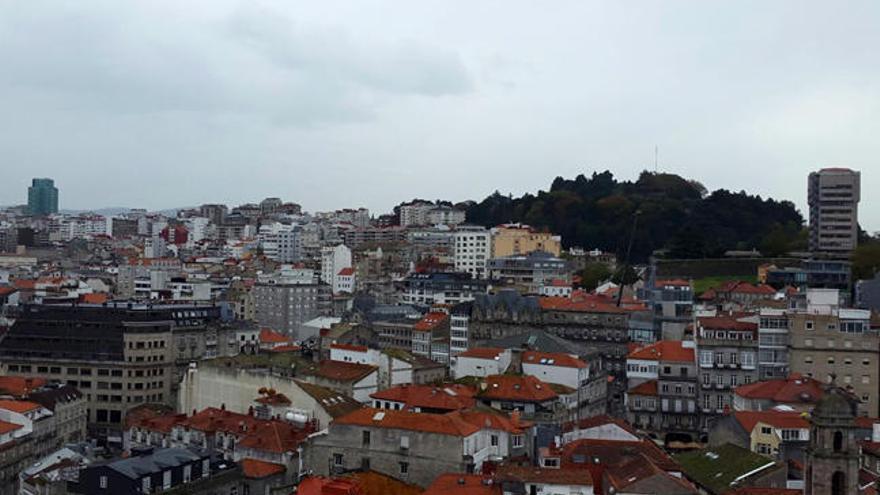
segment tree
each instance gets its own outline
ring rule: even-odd
[[[859,245],[854,251],[851,258],[852,262],[852,272],[853,278],[857,280],[873,278],[876,273],[880,270],[880,241],[873,241]]]
[[[584,268],[577,272],[577,274],[580,278],[580,282],[579,286],[584,289],[590,291],[594,290],[599,284],[611,278],[612,272],[606,264],[598,262],[588,262]]]

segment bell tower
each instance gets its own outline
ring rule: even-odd
[[[855,423],[858,400],[835,385],[833,377],[831,383],[812,412],[811,421],[810,442],[805,454],[805,495],[858,495],[859,449]]]

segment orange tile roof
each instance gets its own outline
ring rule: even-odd
[[[601,464],[619,464],[638,455],[643,455],[661,469],[667,472],[681,471],[679,465],[665,452],[650,440],[646,439],[635,441],[605,440],[596,439],[580,439],[567,444],[561,448],[552,448],[551,453],[560,456],[562,467],[576,467],[584,465],[576,460],[581,456],[587,459],[599,458]]]
[[[501,348],[492,348],[487,347],[483,348],[471,348],[457,355],[460,357],[472,358],[493,360],[499,357],[506,350]]]
[[[43,407],[39,404],[34,402],[22,400],[0,400],[0,409],[3,409],[18,413],[25,413],[37,410]]]
[[[637,349],[631,352],[626,359],[652,360],[661,361],[686,362],[692,363],[695,362],[695,349],[692,347],[686,347],[682,341],[667,340],[663,340]]]
[[[299,428],[290,423],[277,420],[268,420],[256,423],[253,428],[249,428],[244,437],[239,443],[240,446],[257,450],[278,453],[292,452],[313,432],[309,429]]]
[[[474,389],[461,385],[432,386],[428,385],[399,385],[371,394],[370,397],[374,399],[405,403],[404,409],[410,410],[417,409],[435,409],[451,411],[469,408],[475,406]]]
[[[17,397],[21,397],[25,396],[32,391],[41,387],[48,382],[42,378],[36,378],[12,376],[0,376],[0,393],[11,395]]]
[[[342,268],[338,273],[339,276],[349,276],[354,275],[355,272],[353,267],[347,267],[346,268]]]
[[[641,454],[619,465],[614,465],[608,466],[605,473],[611,486],[605,489],[613,488],[614,492],[626,492],[626,488],[634,484],[650,478],[662,478],[673,484],[678,486],[688,492],[695,494],[699,492],[696,487],[685,480],[669,474],[662,470],[647,457]]]
[[[594,486],[593,478],[589,470],[585,469],[565,467],[561,468],[544,468],[532,466],[524,466],[512,464],[503,464],[497,468],[496,478],[500,481],[506,481],[529,482],[565,485],[588,486]]]
[[[739,321],[738,316],[736,315],[718,315],[720,316],[705,317],[701,317],[697,320],[700,326],[705,329],[730,330],[748,330],[757,333],[758,324],[753,322]]]
[[[292,352],[297,352],[302,350],[301,346],[293,344],[284,344],[282,345],[275,346],[268,350],[273,353]]]
[[[587,364],[583,361],[571,355],[563,353],[553,353],[534,351],[525,351],[522,355],[522,364],[532,364],[554,366],[583,369],[587,368]]]
[[[450,318],[446,313],[438,312],[429,312],[418,322],[414,325],[413,329],[417,331],[430,331],[443,325]]]
[[[24,279],[16,279],[13,283],[16,288],[21,289],[27,290],[31,290],[35,289],[36,285],[36,280]]]
[[[628,390],[628,394],[632,395],[647,396],[658,396],[658,380],[649,380],[633,387]]]
[[[90,293],[88,294],[82,294],[79,299],[81,303],[90,304],[101,304],[109,300],[109,295],[102,293]]]
[[[867,429],[872,429],[875,423],[880,423],[880,418],[873,418],[860,416],[855,419],[855,423],[858,428]]]
[[[493,410],[491,412],[483,410],[471,410],[458,411],[450,414],[450,415],[459,417],[463,420],[480,428],[485,428],[495,430],[504,431],[515,434],[519,434],[533,425],[532,423],[521,419],[519,413],[515,412],[508,416],[500,412]]]
[[[180,413],[154,417],[150,417],[137,420],[127,421],[129,427],[136,427],[151,431],[163,433],[170,433],[175,425],[184,423],[187,419],[186,413]]]
[[[345,476],[355,483],[361,491],[363,495],[421,495],[423,490],[419,486],[407,483],[387,475],[374,471],[366,471],[362,472],[354,472]]]
[[[465,437],[477,432],[480,428],[465,421],[454,413],[443,415],[420,413],[398,410],[384,410],[372,408],[363,408],[342,417],[335,419],[332,424],[341,425],[370,426],[382,428],[425,432],[451,436]]]
[[[492,479],[484,475],[474,474],[445,473],[438,476],[422,495],[502,495],[502,488],[500,484],[490,483]]]
[[[734,412],[735,418],[746,431],[751,432],[759,422],[770,425],[777,428],[792,429],[804,429],[809,428],[810,423],[801,413],[790,411],[778,411],[771,410],[767,411],[738,411]]]
[[[296,495],[365,495],[359,486],[356,481],[347,479],[334,479],[317,476],[309,476],[301,480],[297,488]]]
[[[366,352],[369,350],[367,346],[351,344],[337,343],[333,343],[330,345],[331,349],[336,349],[352,351],[359,352]]]
[[[816,403],[824,394],[824,385],[817,380],[797,374],[793,374],[787,378],[767,380],[739,386],[734,389],[734,394],[749,399],[759,399],[772,401],[778,403]]]
[[[267,328],[261,328],[259,335],[259,339],[261,343],[284,343],[291,342],[291,339],[285,335]]]
[[[12,423],[6,421],[0,420],[0,434],[5,434],[23,428],[23,426],[18,424]]]
[[[569,298],[558,296],[547,296],[538,298],[539,305],[542,310],[565,311],[595,313],[629,313],[626,309],[619,307],[603,298],[592,295],[586,295],[582,297],[573,296]]]
[[[14,293],[18,291],[18,289],[14,287],[0,287],[0,296],[6,296],[10,294]]]
[[[255,479],[259,479],[283,473],[286,471],[286,467],[280,464],[272,463],[254,459],[242,459],[239,464],[246,478]]]
[[[315,364],[310,365],[306,368],[300,370],[303,374],[317,376],[336,381],[358,381],[377,371],[378,367],[374,366],[363,364],[340,361],[325,360]]]
[[[526,402],[543,402],[556,399],[558,396],[548,384],[533,376],[527,375],[522,376],[514,375],[493,375],[485,378],[480,387],[479,397],[486,399],[508,400]]]

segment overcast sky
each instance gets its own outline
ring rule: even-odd
[[[861,224],[869,230],[880,230],[880,144],[880,2],[730,1],[489,2],[417,1],[274,2],[213,0],[197,1],[0,1],[0,204],[23,203],[31,176],[48,176],[57,180],[62,208],[141,207],[155,209],[212,202],[235,204],[275,196],[298,202],[311,211],[364,205],[379,213],[408,198],[480,199],[495,190],[517,194],[547,188],[553,178],[608,169],[627,180],[653,165],[655,145],[659,146],[660,169],[702,181],[709,189],[728,188],[793,200],[804,212],[807,172],[823,166],[844,166],[862,170]]]

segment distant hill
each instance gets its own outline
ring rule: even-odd
[[[562,235],[564,245],[600,249],[621,254],[625,253],[636,211],[638,217],[632,250],[632,261],[645,261],[655,250],[666,249],[670,257],[683,258],[719,257],[726,251],[757,249],[766,255],[773,256],[802,247],[804,219],[791,201],[767,199],[741,192],[736,193],[721,189],[710,193],[698,182],[672,174],[643,172],[636,181],[617,181],[611,172],[606,171],[589,176],[579,175],[573,181],[557,177],[548,190],[516,198],[496,193],[467,208],[468,221],[488,227],[509,222],[521,222]]]

